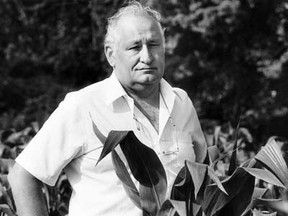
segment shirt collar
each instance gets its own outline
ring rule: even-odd
[[[163,101],[164,101],[165,105],[171,115],[172,111],[174,104],[176,95],[173,89],[169,83],[166,80],[162,79],[160,83],[160,89]]]
[[[119,99],[119,98],[124,97],[128,103],[131,109],[133,110],[131,106],[131,101],[133,101],[133,100],[126,92],[123,88],[116,76],[114,72],[113,72],[109,78],[109,84],[107,85],[106,96],[106,105],[110,105]],[[165,106],[167,106],[169,112],[171,113],[174,105],[176,95],[171,86],[166,80],[162,79],[161,78],[160,84],[160,88],[161,94],[163,98],[162,99],[164,100]]]
[[[120,98],[124,96],[125,97],[129,97],[123,88],[116,76],[114,72],[113,72],[109,78],[109,82],[107,86],[106,87],[106,105],[110,105],[114,102]]]

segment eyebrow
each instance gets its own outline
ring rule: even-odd
[[[127,46],[129,46],[137,44],[141,44],[142,42],[142,40],[140,39],[136,39],[134,40],[130,40],[132,41],[127,42]],[[148,42],[160,43],[162,41],[160,39],[156,38],[151,37],[153,38],[148,38],[147,41]]]

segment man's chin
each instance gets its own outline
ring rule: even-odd
[[[145,75],[145,78],[144,76],[141,80],[140,78],[140,83],[144,84],[145,85],[149,85],[158,84],[160,81],[162,79],[157,76],[153,75]]]

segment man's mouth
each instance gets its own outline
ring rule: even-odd
[[[152,71],[153,69],[153,71],[158,69],[155,67],[149,67],[145,68],[139,68],[135,70],[142,71]]]

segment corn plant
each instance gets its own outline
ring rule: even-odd
[[[9,183],[7,180],[7,176],[9,172],[9,169],[14,165],[14,160],[19,154],[26,146],[33,137],[38,131],[39,127],[37,123],[32,123],[31,126],[27,127],[20,131],[16,131],[13,129],[0,131],[0,216],[16,216],[17,213]],[[49,187],[43,184],[43,195],[45,196],[47,203],[47,207],[50,216],[63,216],[67,214],[68,210],[68,204],[71,193],[71,187],[66,177],[63,173],[56,183],[55,187]]]
[[[98,163],[110,153],[116,174],[122,182],[129,198],[143,211],[143,215],[172,216],[177,215],[181,216],[226,215],[288,215],[287,190],[287,167],[280,150],[284,145],[278,138],[272,138],[268,140],[266,145],[259,150],[257,154],[252,153],[246,154],[245,161],[239,152],[243,152],[243,144],[248,145],[252,140],[251,135],[244,129],[239,127],[235,130],[230,127],[224,132],[217,127],[215,131],[212,145],[208,149],[206,159],[201,163],[186,161],[174,182],[169,199],[165,199],[167,187],[166,173],[156,153],[140,142],[131,131],[112,131],[108,136]],[[7,179],[7,175],[17,155],[22,151],[38,130],[38,126],[35,124],[20,131],[10,130],[0,132],[0,216],[16,216],[17,214],[10,187]],[[43,192],[46,198],[50,216],[65,216],[68,211],[68,203],[71,191],[70,186],[65,175],[61,175],[54,188],[43,186]],[[117,151],[118,145],[124,154],[128,167],[122,160]],[[128,169],[139,183],[138,189],[131,178]]]
[[[140,142],[136,137],[132,131],[111,131],[105,144],[97,164],[110,153],[112,158],[116,174],[122,182],[125,189],[130,199],[143,211],[143,215],[158,216],[201,216],[232,215],[236,216],[255,215],[277,215],[283,215],[288,214],[287,187],[288,187],[288,169],[280,150],[279,145],[275,138],[269,139],[266,145],[253,157],[243,162],[238,166],[237,153],[239,143],[238,134],[240,130],[238,125],[234,144],[229,155],[229,165],[224,176],[219,177],[217,174],[217,163],[225,158],[228,154],[221,155],[217,145],[209,146],[206,157],[203,163],[197,163],[187,160],[178,174],[172,187],[171,197],[166,200],[164,199],[167,188],[167,183],[165,171],[158,157],[154,151]],[[127,167],[119,156],[117,148],[118,144],[124,155],[128,163]],[[128,169],[139,183],[139,187],[137,189],[130,176]]]

